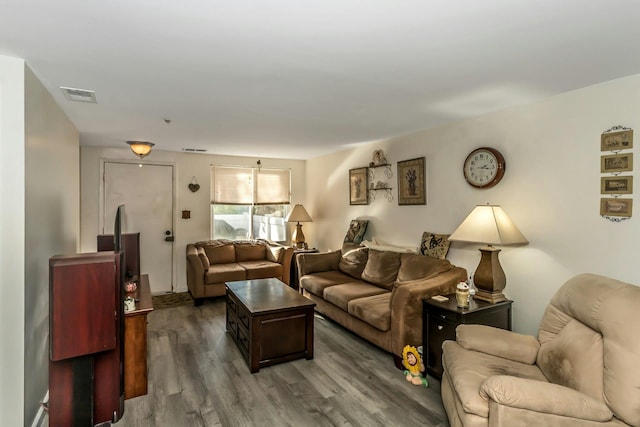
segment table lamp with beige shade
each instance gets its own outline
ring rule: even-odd
[[[296,204],[292,210],[288,214],[285,218],[285,222],[297,222],[296,227],[292,235],[292,244],[297,248],[302,250],[305,246],[305,237],[302,231],[302,226],[301,222],[313,222],[313,221],[305,209],[301,204]]]
[[[507,300],[502,291],[506,286],[506,278],[498,258],[499,250],[492,245],[507,245],[528,244],[527,240],[500,206],[487,204],[476,206],[460,225],[449,237],[449,241],[456,241],[487,244],[487,246],[479,248],[481,255],[481,259],[474,275],[474,283],[477,289],[475,298],[492,303],[500,302]]]

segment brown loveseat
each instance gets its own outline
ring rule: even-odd
[[[583,274],[572,278],[560,288],[552,299],[543,316],[537,338],[487,326],[473,325],[458,325],[456,341],[445,341],[443,345],[443,361],[444,373],[441,385],[442,399],[452,427],[473,427],[586,426],[597,427],[640,426],[640,335],[637,330],[640,301],[640,287],[592,274]]]
[[[404,345],[422,345],[422,299],[436,295],[453,293],[458,282],[466,280],[466,270],[451,265],[449,261],[411,253],[400,253],[361,248],[343,253],[339,251],[315,254],[299,254],[297,258],[300,278],[300,286],[306,296],[316,303],[316,310],[369,341],[394,355],[397,363],[401,357]]]
[[[203,298],[225,295],[225,282],[230,281],[269,278],[276,278],[288,284],[290,275],[291,258],[293,254],[293,248],[271,245],[264,241],[209,240],[188,244],[186,248],[187,268],[187,283],[189,291],[194,300],[196,305],[200,304]]]

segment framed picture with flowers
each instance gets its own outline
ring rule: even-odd
[[[398,205],[426,205],[426,184],[425,161],[425,157],[412,159],[398,162],[397,167],[398,191]]]
[[[350,169],[349,172],[349,185],[350,205],[368,205],[368,171],[367,167],[360,167],[362,168]]]

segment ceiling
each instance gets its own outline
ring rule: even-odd
[[[23,58],[78,128],[82,146],[126,147],[125,141],[132,139],[154,141],[157,150],[205,149],[211,154],[308,159],[360,143],[375,141],[440,125],[628,75],[640,73],[640,0],[381,0],[110,0],[101,2],[82,0],[4,0],[0,18],[0,54]],[[58,87],[63,86],[96,91],[97,104],[67,101]]]

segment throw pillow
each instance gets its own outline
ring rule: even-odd
[[[371,241],[363,241],[362,245],[368,248],[380,251],[384,251],[404,253],[418,253],[418,247],[409,246],[393,245],[394,244],[387,243],[373,237]]]
[[[370,248],[367,262],[361,277],[364,280],[371,283],[389,290],[392,289],[396,279],[400,265],[400,261],[401,253],[394,252],[371,250]]]
[[[368,248],[364,247],[356,249],[350,250],[344,253],[341,258],[338,267],[340,271],[356,279],[360,279],[368,259]]]
[[[420,253],[434,258],[445,259],[449,249],[450,243],[448,239],[449,235],[447,234],[437,234],[429,232],[423,232],[420,248]]]
[[[349,228],[345,237],[344,242],[351,242],[359,244],[363,241],[364,237],[368,224],[369,220],[352,220],[350,223]]]
[[[267,246],[267,252],[266,250],[267,259],[270,261],[279,263],[282,255],[283,251],[284,248],[280,246]]]

